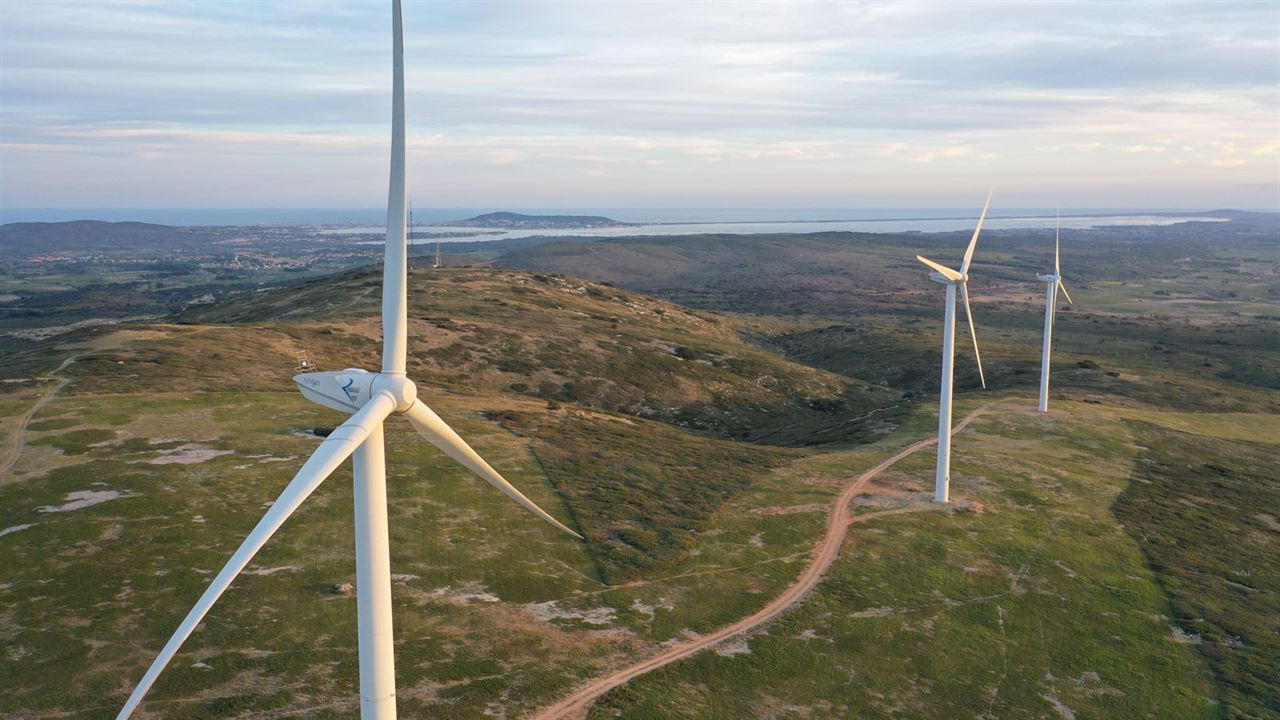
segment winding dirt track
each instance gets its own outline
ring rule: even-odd
[[[934,437],[916,442],[862,474],[842,492],[833,504],[829,517],[825,536],[815,548],[811,562],[793,584],[759,611],[713,633],[670,647],[655,655],[592,680],[574,690],[569,696],[533,716],[530,720],[575,720],[585,717],[588,710],[601,695],[646,673],[709,648],[732,637],[754,629],[773,620],[798,603],[817,585],[836,558],[852,519],[850,501],[863,490],[870,481],[894,464],[924,448],[935,445],[938,440]],[[989,404],[975,410],[953,427],[952,435],[958,433],[990,408]]]
[[[15,432],[13,446],[10,457],[0,469],[0,475],[8,474],[16,464],[24,450],[27,428],[32,418],[44,407],[68,384],[70,380],[57,375],[79,356],[74,355],[67,358],[54,370],[47,377],[56,379],[58,382],[33,405],[22,418]]]

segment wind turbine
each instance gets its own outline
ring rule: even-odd
[[[950,459],[950,447],[952,420],[952,405],[956,288],[960,287],[963,297],[982,387],[986,387],[971,310],[967,286],[968,274],[972,258],[991,198],[990,191],[971,240],[968,246],[959,272],[918,255],[917,259],[934,271],[929,274],[930,279],[946,286],[946,298],[944,316],[941,392],[940,398],[938,448],[935,482],[935,503],[949,503]]]
[[[1042,354],[1042,367],[1038,409],[1042,412],[1047,412],[1048,406],[1048,394],[1052,332],[1056,311],[1056,298],[1057,292],[1060,288],[1069,303],[1073,303],[1061,279],[1059,254],[1060,238],[1060,217],[1055,224],[1055,268],[1053,274],[1037,275],[1038,279],[1047,284],[1045,319]]]
[[[405,376],[407,312],[406,281],[405,138],[402,20],[400,0],[393,0],[393,97],[391,165],[383,288],[383,356],[381,373],[372,373],[357,369],[299,374],[293,378],[305,397],[324,406],[352,414],[322,442],[211,583],[146,672],[118,715],[117,720],[128,718],[176,652],[239,573],[309,495],[349,457],[353,457],[361,720],[394,720],[396,715],[383,421],[393,413],[401,412],[423,437],[535,515],[574,537],[581,537],[542,510],[496,472],[432,410],[416,397],[415,384]]]

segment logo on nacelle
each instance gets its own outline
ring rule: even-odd
[[[370,394],[370,385],[376,375],[357,369],[349,369],[342,371],[318,372],[295,375],[294,379],[298,386],[309,399],[327,407],[343,411],[358,409],[367,399]]]

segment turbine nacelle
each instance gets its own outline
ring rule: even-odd
[[[407,411],[416,399],[416,387],[412,381],[401,375],[382,373],[371,373],[362,369],[349,368],[341,371],[315,372],[295,375],[293,379],[304,396],[313,402],[329,408],[345,412],[353,412],[363,406],[376,394],[386,392],[396,401],[395,410],[401,412]]]
[[[933,271],[928,274],[929,279],[935,282],[946,285],[953,285],[967,282],[968,278],[967,275],[961,275],[959,278],[953,279],[937,271]]]
[[[1060,281],[1060,276],[1053,274],[1038,274],[1037,279],[1043,282],[1050,283],[1055,283]]]
[[[917,254],[917,260],[928,267],[933,271],[929,273],[929,278],[934,281],[947,285],[953,285],[967,282],[967,272],[962,272],[954,270],[922,256]]]
[[[329,408],[348,413],[353,412],[364,406],[373,395],[372,386],[376,375],[361,369],[347,369],[340,371],[316,372],[295,375],[293,379],[304,396],[313,402]]]

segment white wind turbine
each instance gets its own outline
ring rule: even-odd
[[[1053,274],[1037,275],[1038,279],[1047,284],[1047,290],[1044,331],[1042,353],[1042,367],[1038,409],[1042,412],[1047,412],[1048,406],[1048,394],[1052,332],[1056,311],[1056,298],[1057,292],[1060,288],[1069,303],[1073,303],[1061,279],[1059,254],[1060,236],[1060,218],[1055,225],[1055,268]]]
[[[935,503],[949,503],[950,457],[951,432],[956,292],[957,284],[962,291],[982,387],[986,387],[971,310],[967,285],[968,273],[972,258],[991,198],[989,194],[974,233],[965,253],[961,268],[958,272],[917,254],[917,259],[934,271],[929,274],[930,279],[945,285],[946,293],[944,320],[942,367],[937,464],[935,480]]]
[[[380,374],[357,369],[299,374],[294,379],[305,397],[324,406],[353,414],[322,442],[209,586],[155,659],[117,716],[117,720],[129,717],[170,660],[224,591],[270,538],[314,490],[349,457],[353,457],[361,720],[392,720],[396,717],[390,570],[383,432],[383,421],[393,413],[401,412],[424,438],[534,514],[574,537],[581,537],[543,511],[496,472],[441,419],[417,397],[414,383],[405,376],[407,309],[406,284],[405,133],[402,23],[400,1],[393,0],[393,104],[391,161],[383,292],[383,360]]]

